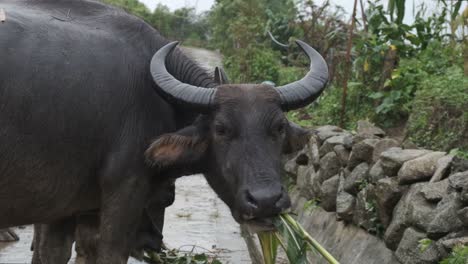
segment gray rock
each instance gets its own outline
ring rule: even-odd
[[[365,162],[369,164],[373,163],[372,162],[372,155],[374,148],[375,144],[380,140],[377,139],[366,139],[354,145],[349,158],[348,167],[351,170],[360,163]]]
[[[421,250],[419,243],[419,241],[426,238],[426,234],[419,232],[412,228],[407,228],[404,233],[403,237],[395,253],[398,260],[403,264],[430,264],[437,263],[441,257],[439,253],[435,244],[433,243],[427,248],[425,250]]]
[[[308,200],[313,198],[314,196],[313,188],[312,179],[315,175],[315,171],[313,167],[314,166],[298,166],[297,173],[297,180],[296,184],[299,190],[300,194],[306,198]]]
[[[318,172],[312,175],[311,174],[312,190],[313,197],[320,197],[322,196],[321,189],[322,181],[320,180],[320,176],[319,176],[321,172],[319,170]]]
[[[292,177],[297,174],[297,170],[298,164],[297,164],[295,159],[290,159],[286,161],[284,167],[285,172],[288,173],[289,176]]]
[[[354,207],[355,207],[356,198],[352,195],[344,191],[344,185],[345,179],[343,175],[340,175],[336,203],[336,211],[338,218],[348,222],[352,221]]]
[[[0,242],[12,242],[20,240],[16,233],[12,230],[7,228],[8,229],[0,229]]]
[[[431,221],[427,229],[427,233],[429,237],[434,238],[439,238],[448,233],[459,230],[463,227],[463,222],[458,218],[457,211],[463,207],[459,198],[459,193],[453,192],[443,197],[444,198],[437,204],[436,213],[431,219]]]
[[[298,166],[305,166],[309,164],[311,158],[310,153],[307,146],[297,152],[289,155],[286,158],[286,160],[283,167],[285,171],[288,175],[290,177],[295,181],[297,180],[297,170]]]
[[[298,218],[300,222],[313,237],[317,241],[325,248],[336,258],[343,264],[399,264],[398,260],[395,259],[394,254],[391,250],[387,249],[383,243],[379,238],[352,224],[348,224],[343,221],[336,221],[336,213],[330,212],[326,212],[320,208],[316,208],[303,216]],[[329,264],[326,260],[321,257],[313,255],[312,258],[314,264]],[[302,205],[295,210],[304,211]]]
[[[463,189],[468,189],[468,171],[463,171],[465,172],[460,172],[453,174],[449,176],[449,182],[450,186],[458,191],[460,191]]]
[[[436,168],[437,161],[446,154],[443,152],[432,152],[425,155],[405,162],[401,168],[398,173],[399,184],[408,184],[421,181],[429,180],[434,173]]]
[[[399,185],[396,178],[386,178],[378,181],[375,186],[374,192],[372,196],[376,203],[376,207],[377,213],[382,224],[385,228],[389,225],[392,218],[393,211],[396,205],[404,193],[409,189],[405,186]]]
[[[380,128],[378,127],[366,120],[361,120],[357,122],[357,133],[361,135],[368,136],[374,136],[383,137],[385,136],[385,132]]]
[[[336,209],[337,192],[338,188],[339,179],[339,175],[336,175],[323,182],[321,189],[322,194],[321,199],[321,207],[325,210],[329,212],[334,212]]]
[[[309,140],[308,147],[310,159],[310,163],[314,165],[316,170],[318,170],[318,167],[320,163],[320,158],[318,144],[318,140],[316,136],[311,136]]]
[[[457,211],[457,214],[459,219],[463,224],[466,227],[468,227],[468,207],[465,207]]]
[[[352,220],[354,224],[367,230],[371,228],[371,224],[369,219],[372,217],[367,209],[367,189],[363,189],[358,194],[357,193],[355,206],[353,214],[353,218]]]
[[[436,205],[427,201],[420,192],[425,185],[424,183],[422,186],[418,186],[415,190],[416,194],[412,195],[411,199],[408,203],[409,214],[408,223],[417,228],[423,231],[427,231],[431,221],[433,219],[436,212]]]
[[[464,188],[466,189],[462,190],[460,200],[461,198],[461,202],[466,205],[468,205],[468,188]]]
[[[451,173],[455,173],[459,172],[468,171],[468,160],[466,159],[461,158],[457,156],[455,156],[452,161],[451,166]]]
[[[449,183],[447,178],[446,180],[430,183],[429,183],[422,188],[421,192],[424,198],[427,200],[431,202],[439,202],[448,191]]]
[[[420,192],[423,187],[424,187],[425,183],[417,183],[412,185],[409,189],[398,202],[393,212],[392,219],[385,232],[384,241],[389,249],[396,250],[405,229],[410,226],[414,226],[422,230],[426,230],[435,213],[435,205],[428,202],[422,196]]]
[[[323,142],[327,139],[333,136],[341,135],[343,133],[343,129],[340,128],[336,126],[326,125],[327,126],[322,126],[315,129],[316,135],[317,135],[320,142],[319,143]]]
[[[338,145],[342,145],[347,148],[351,148],[352,144],[352,136],[349,134],[345,133],[340,135],[331,137],[325,140],[321,147],[320,146],[319,152],[320,156],[323,156],[327,153],[333,151],[334,146]]]
[[[393,147],[398,147],[399,145],[398,141],[395,140],[390,138],[385,138],[379,141],[378,141],[374,147],[373,156],[373,162],[377,162],[377,161],[380,157],[381,153]]]
[[[346,166],[347,165],[350,153],[343,145],[335,145],[333,149],[334,151],[338,157],[342,166]]]
[[[346,177],[344,185],[344,190],[349,193],[355,195],[361,190],[360,186],[367,183],[368,181],[368,175],[369,167],[367,163],[362,163],[357,166],[354,169],[350,174]]]
[[[440,239],[442,240],[441,242],[442,246],[446,249],[452,250],[455,246],[460,245],[468,245],[468,236],[463,236],[461,237],[457,237],[449,239]]]
[[[369,181],[374,184],[380,180],[386,177],[384,173],[383,169],[381,165],[381,161],[379,159],[371,168],[369,172]]]
[[[359,143],[367,139],[370,139],[381,140],[381,138],[376,136],[366,135],[357,134],[353,136],[353,143],[354,145]]]
[[[320,161],[320,169],[319,178],[320,182],[322,182],[326,180],[339,173],[341,169],[341,164],[339,159],[335,152],[328,152]]]
[[[436,182],[441,180],[446,177],[450,167],[452,161],[454,156],[452,155],[446,155],[438,160],[437,163],[436,170],[430,181],[431,182]]]
[[[390,176],[395,176],[403,164],[405,162],[419,157],[429,153],[430,151],[426,150],[412,149],[403,149],[395,147],[387,150],[381,153],[380,158],[381,156],[381,164],[384,171],[385,175]]]

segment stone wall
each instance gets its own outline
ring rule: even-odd
[[[436,263],[447,255],[456,244],[468,244],[468,162],[443,152],[420,149],[409,149],[401,146],[396,140],[385,137],[384,131],[365,121],[359,121],[356,133],[352,133],[333,126],[318,127],[306,147],[285,159],[285,170],[293,180],[291,191],[294,207],[300,214],[299,219],[307,227],[312,236],[318,235],[317,240],[330,249],[331,253],[340,258],[348,258],[341,263],[403,263],[407,264]],[[320,208],[307,211],[304,206],[309,201],[318,201]]]

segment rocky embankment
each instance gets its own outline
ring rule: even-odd
[[[318,127],[305,148],[285,159],[285,170],[293,179],[291,193],[294,208],[299,212],[299,219],[313,236],[343,263],[391,263],[420,264],[436,263],[448,255],[456,244],[468,244],[468,161],[453,156],[443,152],[420,149],[408,149],[403,147],[396,140],[385,137],[384,131],[365,121],[359,121],[356,134],[333,126]],[[310,208],[314,201],[318,202],[319,207],[314,209]]]

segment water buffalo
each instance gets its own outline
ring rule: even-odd
[[[78,0],[9,1],[0,0],[0,8],[5,9],[6,19],[0,27],[0,228],[41,222],[46,233],[42,244],[52,252],[60,249],[57,245],[70,240],[68,230],[79,213],[99,209],[99,237],[96,264],[126,263],[146,204],[152,194],[163,191],[163,182],[169,178],[186,174],[203,173],[210,185],[231,210],[233,217],[239,222],[261,222],[289,207],[290,201],[280,181],[281,167],[281,153],[291,151],[303,142],[308,132],[287,121],[284,112],[305,106],[315,100],[325,87],[328,77],[327,65],[319,54],[304,42],[297,42],[311,60],[310,70],[301,80],[279,87],[251,84],[218,85],[213,78],[155,30],[143,21],[121,10],[96,1]],[[66,263],[68,259],[61,254],[50,254],[50,259],[40,259],[45,263]]]
[[[42,259],[68,259],[71,255],[72,243],[76,241],[75,248],[78,256],[84,259],[86,263],[94,263],[97,253],[97,242],[99,239],[99,216],[97,212],[89,212],[81,213],[75,216],[75,221],[70,221],[69,227],[62,230],[64,237],[60,249],[54,250],[49,250],[50,245],[43,243],[44,239],[47,239],[47,225],[39,224],[34,224],[34,237],[30,249],[34,251],[32,260],[32,264],[43,264]],[[135,240],[131,246],[131,255],[138,259],[142,259],[145,250],[157,251],[161,250],[163,237],[162,233],[164,224],[165,208],[169,206],[174,202],[175,196],[175,180],[170,178],[163,182],[162,191],[152,194],[150,200],[146,203],[145,211],[138,226]],[[216,67],[214,73],[214,79],[217,84],[225,84],[229,82],[227,75],[222,68]]]

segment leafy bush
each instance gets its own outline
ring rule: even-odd
[[[341,107],[342,91],[340,87],[329,86],[323,93],[317,102],[299,110],[288,113],[291,120],[303,126],[318,126],[332,124],[339,124]],[[346,122],[344,127],[348,129],[354,129],[358,120],[367,119],[373,119],[375,115],[373,108],[373,100],[366,95],[369,94],[369,90],[360,83],[356,82],[350,82],[348,85],[348,104],[346,112]]]
[[[468,150],[468,111],[468,94],[467,77],[464,76],[461,68],[455,66],[449,68],[444,75],[428,75],[426,79],[422,80],[420,87],[416,93],[415,98],[412,104],[412,110],[409,122],[408,133],[410,140],[419,145],[427,148],[449,150],[453,148],[458,148],[461,150]]]
[[[242,83],[248,82],[259,83],[268,80],[277,83],[279,77],[280,67],[281,65],[279,52],[274,51],[268,48],[250,48],[242,51],[238,54],[226,57],[224,61],[224,65],[228,74],[233,80],[233,82]]]
[[[302,78],[306,73],[306,69],[304,68],[295,67],[291,66],[286,66],[288,67],[280,67],[278,72],[278,76],[277,85],[282,85],[290,83],[298,80]]]
[[[464,245],[466,246],[458,246],[454,248],[450,256],[440,262],[440,264],[464,264],[468,263],[468,246]]]

